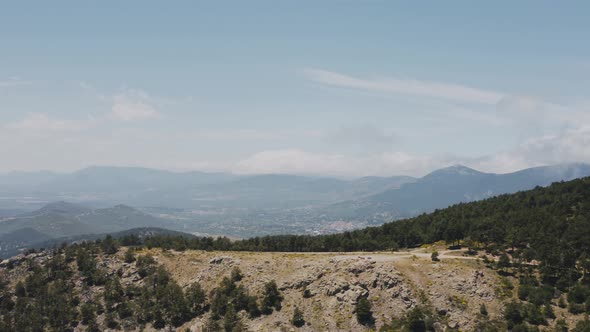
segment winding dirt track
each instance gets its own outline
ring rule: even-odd
[[[323,252],[305,253],[305,254],[330,256],[336,260],[350,260],[362,258],[373,260],[377,262],[390,262],[410,259],[414,257],[417,258],[431,260],[431,252],[425,252],[423,248],[410,251],[390,252],[373,252],[369,253],[367,252],[337,253]],[[466,260],[476,260],[480,258],[477,256],[464,256],[465,250],[443,250],[439,252],[438,260],[447,260],[451,259]],[[488,259],[496,259],[491,257]]]

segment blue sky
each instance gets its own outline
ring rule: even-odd
[[[343,176],[422,174],[458,162],[484,171],[507,172],[531,166],[568,162],[590,162],[590,83],[589,4],[584,1],[561,3],[546,1],[445,2],[347,1],[104,1],[100,2],[62,1],[43,2],[21,1],[2,4],[0,23],[0,171],[46,169],[68,171],[91,165],[143,166],[177,170],[229,171],[239,173],[298,173]]]

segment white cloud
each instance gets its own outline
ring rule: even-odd
[[[140,90],[127,90],[122,93],[114,96],[111,112],[107,117],[112,120],[127,122],[158,118],[160,115],[155,108],[148,94]]]
[[[568,128],[557,134],[547,135],[531,138],[527,140],[514,149],[508,151],[504,151],[491,155],[464,161],[466,164],[480,170],[491,172],[504,173],[530,167],[556,164],[581,162],[590,163],[590,125],[583,125],[575,128]]]
[[[437,157],[412,155],[402,152],[383,153],[367,156],[351,156],[342,154],[320,153],[315,153],[297,149],[285,149],[259,152],[236,163],[232,168],[232,172],[247,174],[281,173],[298,174],[315,174],[336,176],[397,175],[421,175],[433,169],[452,164],[448,159],[441,156]]]
[[[414,80],[416,79],[386,78],[374,78],[364,79],[325,70],[312,68],[304,70],[305,75],[311,80],[320,83],[332,86],[365,90],[377,91],[426,97],[443,99],[461,102],[468,102],[495,105],[506,95],[499,92],[479,89],[452,83],[448,83]]]
[[[69,120],[54,118],[45,113],[28,113],[22,120],[7,124],[4,128],[32,132],[55,131],[79,131],[87,129],[94,123],[94,119],[82,120]]]
[[[201,130],[193,132],[188,135],[190,139],[198,139],[222,141],[245,140],[276,140],[283,139],[291,133],[284,131],[265,131],[259,130],[237,129],[235,130]]]
[[[366,155],[354,155],[311,152],[299,149],[292,149],[272,150],[260,152],[239,161],[230,167],[231,171],[238,173],[253,174],[276,173],[314,174],[334,176],[355,176],[378,175],[384,176],[403,175],[422,176],[434,170],[454,164],[462,164],[484,172],[507,173],[531,167],[564,163],[581,162],[590,163],[590,125],[583,125],[578,127],[565,129],[558,134],[541,136],[529,139],[514,149],[476,158],[472,158],[450,155],[435,155],[413,154],[402,151],[378,153]]]
[[[6,80],[1,80],[0,83],[0,88],[6,88],[15,87],[33,84],[31,83],[33,82],[24,80],[18,77],[10,77]]]

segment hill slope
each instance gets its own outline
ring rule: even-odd
[[[135,228],[155,227],[175,229],[181,229],[181,226],[174,221],[161,219],[124,205],[119,205],[111,208],[99,209],[90,209],[79,205],[63,202],[56,202],[47,205],[35,211],[23,214],[0,221],[0,257],[12,254],[16,251],[38,245],[43,242],[47,242],[51,239],[55,241],[83,236],[87,237],[92,234],[97,235],[122,231]]]
[[[376,214],[388,212],[391,217],[410,217],[421,213],[428,212],[462,202],[470,202],[508,193],[531,189],[537,186],[546,186],[557,181],[566,181],[590,175],[590,165],[582,164],[566,164],[562,165],[532,168],[512,173],[504,174],[483,173],[463,166],[454,166],[433,172],[411,183],[404,184],[399,188],[387,190],[360,200],[343,202],[327,208],[328,213],[332,208],[335,213],[343,211],[342,216],[360,218],[370,218]]]
[[[461,204],[409,219],[347,233],[323,236],[275,236],[237,241],[171,235],[149,237],[122,236],[119,241],[109,237],[97,242],[77,244],[50,252],[18,256],[0,264],[1,279],[8,282],[0,285],[0,330],[12,331],[54,329],[63,331],[77,325],[80,329],[153,330],[244,330],[361,331],[373,328],[385,331],[430,331],[528,331],[543,327],[563,331],[563,326],[577,327],[572,331],[587,331],[590,298],[589,272],[590,242],[590,177],[517,193],[503,195],[481,201]],[[346,251],[351,253],[278,253],[269,251],[320,251]],[[395,253],[392,248],[421,246]],[[452,244],[469,245],[469,250],[453,248]],[[53,303],[61,303],[58,311],[53,310]],[[389,249],[381,252],[366,252],[377,249]],[[120,243],[134,246],[119,248]]]

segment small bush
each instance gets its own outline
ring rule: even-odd
[[[372,306],[369,300],[368,299],[363,297],[357,302],[356,307],[356,312],[357,320],[360,324],[368,326],[372,326],[374,324],[374,320],[372,310]]]
[[[431,260],[435,262],[436,262],[440,261],[439,256],[438,250],[437,252],[436,250],[432,252],[431,256]]]
[[[294,326],[298,327],[302,327],[305,323],[304,317],[303,316],[303,312],[297,307],[296,306],[291,321],[291,322]]]

